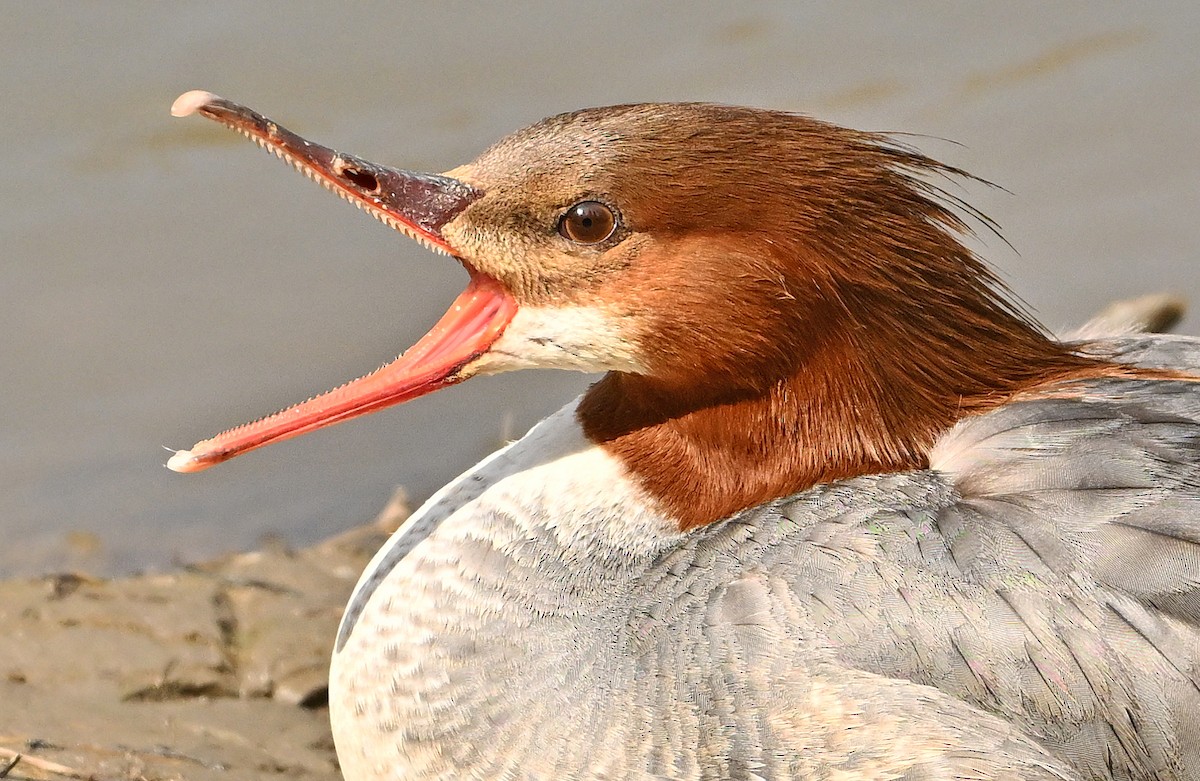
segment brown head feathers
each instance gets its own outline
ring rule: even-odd
[[[846,129],[791,114],[711,105],[675,104],[618,107],[563,115],[529,129],[527,144],[585,129],[589,143],[559,146],[590,156],[597,196],[613,200],[634,240],[624,258],[575,288],[574,297],[600,302],[620,300],[622,313],[637,319],[646,372],[611,372],[587,392],[577,414],[587,434],[619,457],[648,491],[687,529],[822,482],[864,474],[921,468],[936,437],[960,418],[1000,405],[1015,395],[1062,382],[1125,373],[1129,370],[1079,355],[1049,338],[1007,300],[993,273],[959,240],[965,223],[930,179],[964,174],[875,134]]]
[[[181,95],[175,114],[200,113],[248,136],[328,188],[399,231],[465,263],[472,280],[439,322],[410,351],[378,371],[248,426],[237,427],[172,456],[168,467],[194,472],[245,452],[435,391],[476,374],[539,366],[610,372],[586,393],[577,411],[585,434],[618,457],[647,492],[686,530],[827,480],[922,467],[936,438],[959,419],[1053,385],[1134,371],[1073,352],[1049,338],[1006,299],[994,275],[962,244],[963,214],[980,217],[936,188],[935,180],[966,175],[878,134],[862,133],[787,113],[702,104],[648,104],[589,109],[547,119],[497,142],[474,162],[439,176],[390,168],[308,141],[255,111],[209,93]]]

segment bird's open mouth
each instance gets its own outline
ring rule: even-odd
[[[402,356],[372,373],[258,421],[234,428],[174,454],[166,465],[176,472],[195,472],[268,444],[287,439],[432,392],[470,377],[469,365],[493,345],[516,313],[516,302],[500,283],[467,265],[471,281],[436,325]],[[455,255],[440,230],[483,194],[464,182],[445,176],[414,173],[375,164],[306,140],[256,112],[207,92],[193,91],[180,96],[172,107],[172,115],[183,117],[197,112],[236,130],[367,213],[439,253]]]

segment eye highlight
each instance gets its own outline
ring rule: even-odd
[[[617,227],[617,218],[609,207],[597,201],[582,201],[569,208],[559,220],[558,231],[562,236],[575,243],[589,245],[603,242],[611,236]]]

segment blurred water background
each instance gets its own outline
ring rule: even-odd
[[[918,147],[1007,188],[969,187],[963,194],[1001,224],[1014,249],[985,236],[983,250],[1025,301],[1052,327],[1076,324],[1112,298],[1166,289],[1200,302],[1200,5],[1191,0],[1146,4],[1086,2],[645,3],[614,0],[601,4],[563,1],[512,3],[5,3],[0,36],[0,160],[0,574],[76,568],[99,574],[165,567],[278,537],[300,544],[370,519],[400,484],[418,501],[488,451],[572,397],[589,378],[562,372],[485,377],[408,405],[271,448],[194,477],[167,472],[163,445],[179,447],[341,383],[386,361],[419,338],[466,282],[461,269],[390,232],[213,123],[169,118],[171,100],[187,89],[205,88],[259,109],[312,139],[382,162],[438,172],[468,160],[497,137],[546,115],[589,105],[648,100],[708,100],[800,111],[864,129],[918,133]]]

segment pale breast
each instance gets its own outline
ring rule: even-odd
[[[534,428],[526,437],[493,455],[439,492],[415,513],[376,556],[358,583],[343,620],[332,662],[330,704],[339,753],[347,779],[391,777],[401,765],[420,778],[461,777],[462,768],[486,766],[493,770],[506,756],[476,757],[472,746],[507,745],[514,752],[534,738],[531,726],[555,724],[577,730],[592,727],[581,714],[573,725],[566,714],[594,713],[601,704],[589,700],[592,689],[579,686],[582,657],[599,661],[617,655],[615,634],[603,626],[624,623],[631,573],[683,537],[670,519],[659,513],[628,479],[619,463],[582,437],[571,404]],[[448,759],[448,751],[466,752]]]
[[[683,535],[653,507],[614,461],[580,435],[571,405],[431,499],[376,558],[351,601],[332,666],[331,709],[343,770],[351,781],[390,778],[720,778],[903,777],[1191,779],[1200,765],[1199,601],[1200,397],[1193,382],[1112,380],[1084,388],[1075,396],[1025,400],[968,420],[947,435],[933,454],[936,469],[850,479],[777,500]],[[1197,353],[1194,341],[1134,339],[1120,345],[1124,357],[1153,364],[1163,351]]]

